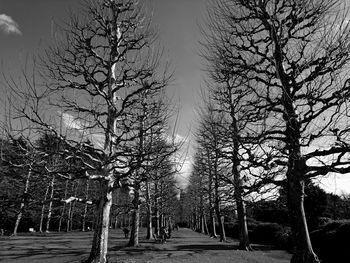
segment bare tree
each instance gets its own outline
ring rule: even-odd
[[[232,80],[243,80],[243,92],[248,91],[250,95],[246,102],[245,109],[251,109],[265,118],[250,126],[252,134],[258,138],[260,145],[278,152],[274,158],[265,161],[287,168],[286,174],[288,189],[288,206],[291,220],[294,249],[291,262],[320,262],[313,251],[309,236],[303,203],[304,199],[304,180],[332,172],[345,174],[350,169],[348,159],[349,146],[347,140],[349,133],[347,100],[349,96],[349,84],[346,76],[349,57],[350,32],[346,17],[347,9],[342,6],[340,1],[334,0],[319,1],[315,0],[305,1],[262,0],[256,1],[230,0],[232,1],[215,0],[209,12],[210,19],[209,26],[210,35],[208,46],[211,54],[210,61],[219,74],[230,75]]]
[[[91,251],[87,262],[106,262],[112,193],[122,180],[135,173],[141,164],[125,150],[135,144],[134,128],[135,120],[131,110],[139,101],[139,94],[165,89],[170,76],[167,72],[167,65],[160,63],[161,51],[155,47],[155,33],[151,31],[149,19],[145,17],[142,7],[131,0],[101,0],[87,3],[80,16],[73,17],[63,30],[63,36],[57,45],[49,49],[43,61],[42,73],[47,84],[43,86],[26,82],[27,90],[23,91],[23,87],[16,86],[12,87],[13,93],[22,101],[16,107],[19,116],[28,120],[36,128],[54,133],[75,151],[64,151],[65,158],[79,160],[84,164],[84,169],[75,172],[75,177],[98,181],[100,195],[96,202],[95,228]],[[67,127],[75,130],[63,136],[59,131],[56,117],[58,111],[62,116]],[[93,145],[84,143],[87,138],[93,141]]]

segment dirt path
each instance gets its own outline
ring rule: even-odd
[[[194,262],[205,263],[224,263],[228,262],[243,263],[289,263],[290,255],[283,251],[277,250],[267,250],[260,246],[253,252],[236,251],[237,242],[233,241],[225,243],[220,243],[217,239],[213,239],[188,229],[181,229],[173,232],[173,237],[164,244],[157,244],[154,242],[141,239],[141,246],[136,248],[129,248],[125,247],[127,240],[123,238],[122,230],[112,230],[110,235],[109,246],[109,259],[111,263],[151,263],[155,262],[168,263]],[[4,238],[0,239],[0,262],[18,263],[16,262],[31,263],[50,263],[79,262],[88,255],[91,237],[91,233],[85,233],[77,232],[75,233],[63,233],[65,234],[53,233],[42,235],[19,236],[12,238]],[[145,232],[141,231],[141,237],[145,236]]]

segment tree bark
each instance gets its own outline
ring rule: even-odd
[[[29,187],[30,179],[32,171],[32,170],[30,167],[26,178],[25,187],[23,192],[23,196],[21,200],[20,208],[18,213],[17,216],[13,232],[12,236],[13,235],[17,235],[18,226],[19,226],[21,220],[25,207],[25,203],[28,196]]]
[[[216,230],[216,222],[214,214],[214,208],[211,208],[210,215],[210,227],[211,225],[210,233],[210,237],[214,237],[215,238],[217,237]]]
[[[82,231],[85,232],[86,230],[86,219],[88,207],[87,203],[85,203],[84,208],[83,218],[82,225]],[[88,200],[88,195],[89,185],[89,181],[87,178],[86,183],[85,196],[85,200]]]
[[[234,182],[234,186],[235,190],[234,195],[236,203],[237,209],[238,224],[239,234],[239,249],[242,250],[250,251],[252,250],[249,239],[248,232],[247,224],[246,211],[245,204],[242,195],[243,195],[242,186],[242,181],[238,167],[238,165],[233,165]]]
[[[72,202],[70,202],[69,205],[68,213],[66,223],[66,232],[72,231],[71,230],[71,226],[72,214],[71,216],[72,212],[72,206],[74,201]],[[72,195],[74,195],[75,189],[75,184],[76,183],[72,182],[72,186],[71,191]]]
[[[215,218],[214,214],[215,208],[213,202],[213,175],[211,171],[210,156],[209,151],[207,151],[208,159],[208,166],[209,164],[208,170],[209,174],[208,183],[208,190],[209,208],[210,226],[210,234],[209,232],[210,237],[214,237],[215,238],[217,237],[216,233]]]
[[[320,262],[317,256],[314,252],[312,246],[310,238],[306,219],[304,207],[304,180],[300,180],[300,176],[296,176],[295,172],[293,176],[287,171],[288,177],[288,206],[291,219],[292,235],[293,242],[294,246],[292,260],[291,258],[291,263],[318,263]],[[295,166],[298,167],[299,165]]]
[[[51,216],[52,214],[52,205],[53,201],[52,203],[54,192],[54,183],[55,177],[53,174],[50,186],[51,190],[50,195],[50,200],[49,204],[47,220],[46,224],[46,228],[45,232],[49,232]]]
[[[239,236],[239,249],[242,250],[250,251],[252,250],[249,239],[248,232],[246,216],[246,210],[244,201],[243,201],[241,197],[240,200],[238,198],[238,203],[236,199],[237,211],[238,220]]]
[[[207,221],[205,213],[203,216],[204,220],[204,233],[208,235],[209,233]]]
[[[216,173],[215,178],[215,199],[215,210],[219,227],[220,238],[220,242],[222,242],[226,241],[226,237],[225,232],[223,219],[221,214],[220,205],[219,188],[218,190],[219,186],[218,177]]]
[[[65,211],[66,203],[64,203],[61,211],[61,215],[59,221],[58,232],[61,232],[62,223],[62,219],[63,221]],[[67,198],[68,185],[68,181],[67,179],[65,185],[65,189],[64,200],[68,199]]]
[[[108,237],[110,217],[110,212],[112,204],[112,195],[114,182],[115,181],[111,180],[100,182],[101,186],[101,195],[97,204],[96,209],[94,233],[92,245],[89,258],[84,263],[106,263],[107,261]]]
[[[132,222],[131,230],[130,235],[130,239],[128,245],[129,246],[134,247],[139,245],[139,233],[140,213],[140,197],[139,188],[137,185],[134,190],[134,198],[132,202],[133,203]]]
[[[158,237],[160,234],[160,222],[159,207],[158,194],[159,196],[158,189],[158,184],[159,183],[155,182],[155,196],[154,205],[155,223],[155,233]]]
[[[71,204],[70,219],[70,223],[69,228],[71,232],[73,229],[73,217],[75,209],[75,208],[77,201],[75,200],[71,203],[72,205]],[[78,187],[78,183],[76,183],[75,186],[74,196],[76,199],[77,195]]]
[[[49,189],[49,184],[46,189],[44,198],[42,207],[41,211],[41,215],[39,227],[39,232],[42,233],[43,231],[43,227],[42,229],[44,216],[45,208],[45,202],[47,198],[47,196]]]
[[[152,211],[151,198],[150,187],[149,182],[146,182],[146,196],[147,214],[147,232],[146,239],[152,239]]]

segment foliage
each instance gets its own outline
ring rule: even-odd
[[[348,245],[350,233],[350,220],[343,220],[341,221],[333,221],[322,226],[316,230],[311,233],[311,237],[315,250],[318,254],[323,263],[342,262],[346,263],[349,255],[348,249]]]

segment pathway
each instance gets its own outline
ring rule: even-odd
[[[290,255],[283,251],[277,250],[265,250],[261,246],[252,252],[248,252],[236,250],[237,242],[234,241],[223,243],[218,242],[218,240],[193,231],[189,229],[182,228],[178,231],[173,231],[173,237],[164,244],[157,244],[153,241],[148,241],[141,238],[140,246],[136,248],[131,248],[125,247],[127,240],[123,238],[123,234],[121,230],[111,230],[109,244],[109,263],[189,263],[193,262],[206,263],[224,263],[228,262],[241,263],[289,263]],[[87,257],[91,243],[92,233],[73,232],[71,233],[56,233],[29,235],[24,235],[11,238],[0,237],[0,262],[9,263],[66,263],[78,263],[85,257]],[[143,228],[139,236],[145,236],[145,231]]]

